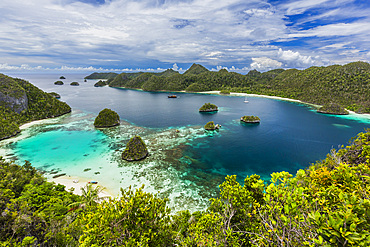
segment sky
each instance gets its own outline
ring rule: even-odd
[[[278,68],[294,68],[303,69],[313,66],[324,66],[370,60],[370,0],[195,0],[0,0],[0,72],[13,71],[50,71],[54,70],[73,71],[159,71],[170,68],[183,72],[195,62],[216,71],[222,68],[241,73],[246,73],[251,70],[265,71]]]

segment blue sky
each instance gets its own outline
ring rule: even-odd
[[[219,0],[31,0],[1,0],[0,5],[0,72],[13,71],[48,71],[52,70],[91,71],[121,71],[142,70],[159,71],[170,67],[184,72],[193,63],[199,63],[212,70],[226,69],[246,74],[251,69],[262,71],[278,68],[306,68],[312,66],[325,66],[333,64],[343,64],[354,61],[370,61],[370,0],[364,0]]]

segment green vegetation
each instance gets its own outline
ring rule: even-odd
[[[57,81],[53,83],[56,85],[64,85],[63,81]]]
[[[60,76],[59,80],[60,79],[67,79],[63,76]]]
[[[257,116],[245,116],[241,117],[240,121],[247,123],[258,123],[260,122],[260,118]]]
[[[71,108],[65,103],[58,100],[50,94],[46,93],[24,80],[10,77],[0,74],[0,140],[8,138],[15,135],[20,132],[19,127],[21,125],[31,121],[55,117],[71,112]]]
[[[326,104],[318,109],[317,112],[327,114],[344,115],[346,115],[350,113],[338,104],[334,103],[328,103],[330,104]]]
[[[205,103],[199,110],[199,112],[213,112],[218,111],[218,107],[216,105],[209,103]]]
[[[125,149],[122,154],[122,159],[129,161],[135,161],[143,159],[147,157],[149,153],[145,143],[144,142],[141,138],[140,136],[135,136],[131,138],[127,144]]]
[[[206,72],[208,72],[208,70],[204,67],[202,65],[196,64],[192,64],[192,65],[188,70],[184,72],[184,75],[190,75],[188,74],[196,75]]]
[[[106,128],[116,126],[120,124],[120,120],[119,115],[114,111],[106,108],[99,112],[99,113],[97,117],[95,118],[94,125],[97,128]]]
[[[230,91],[228,90],[224,90],[226,89],[222,90],[221,89],[220,94],[230,94]]]
[[[214,121],[211,121],[209,122],[204,126],[205,130],[215,130],[216,128],[215,123],[214,125]]]
[[[337,151],[332,150],[325,160],[317,162],[306,169],[297,171],[295,176],[285,172],[272,173],[270,181],[262,181],[258,175],[247,176],[241,185],[235,175],[227,176],[220,186],[219,196],[210,200],[210,205],[206,210],[193,212],[185,211],[176,212],[172,214],[167,205],[168,199],[158,195],[144,192],[142,188],[121,190],[122,197],[99,202],[100,198],[97,192],[102,188],[85,187],[83,196],[77,196],[65,191],[63,186],[49,183],[27,162],[23,167],[0,160],[0,211],[0,245],[5,246],[96,246],[370,246],[370,131],[355,136],[349,145]]]
[[[252,93],[259,94],[277,96],[300,100],[304,102],[320,105],[330,102],[337,104],[344,108],[360,113],[370,113],[370,104],[368,100],[370,97],[370,91],[368,86],[370,83],[370,64],[365,62],[355,62],[344,65],[336,65],[325,67],[312,67],[304,70],[290,69],[286,70],[282,69],[277,69],[261,73],[255,70],[250,71],[247,75],[243,75],[222,69],[217,72],[209,71],[201,65],[194,64],[183,74],[170,70],[159,73],[146,73],[142,72],[134,73],[123,73],[116,76],[108,85],[112,87],[122,87],[147,90],[148,91],[181,91],[194,92],[224,90],[234,92]]]
[[[94,87],[102,87],[108,85],[108,82],[105,80],[99,80],[98,82],[94,84]]]
[[[52,96],[57,99],[61,98],[61,97],[58,93],[54,92],[53,92],[48,93]]]
[[[22,166],[20,166],[6,162],[0,158],[0,210],[2,213],[0,215],[0,246],[67,246],[76,241],[74,235],[74,228],[68,225],[77,217],[78,211],[69,212],[70,209],[69,204],[79,201],[80,197],[69,192],[65,191],[65,186],[46,182],[44,177],[27,162]],[[34,243],[28,245],[25,243]]]
[[[77,82],[73,82],[69,84],[72,86],[79,86],[79,83]]]
[[[95,72],[91,74],[90,75],[85,77],[84,79],[111,79],[115,78],[118,74],[113,72],[105,73],[99,73]]]

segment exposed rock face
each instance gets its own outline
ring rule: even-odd
[[[20,113],[28,108],[28,99],[26,93],[24,92],[21,96],[17,97],[12,96],[3,94],[4,93],[0,92],[0,104],[12,109],[14,111],[18,113]]]
[[[144,142],[141,138],[140,136],[133,136],[127,144],[125,149],[122,154],[122,159],[129,161],[135,161],[143,159],[147,157],[149,153],[145,143]]]
[[[13,78],[0,74],[0,106],[3,106],[9,108],[18,113],[19,113],[28,108],[28,98],[25,90],[21,87],[13,80]]]

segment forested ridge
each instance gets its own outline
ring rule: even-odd
[[[300,100],[304,102],[320,105],[327,103],[332,103],[359,113],[370,113],[370,103],[368,99],[370,98],[370,64],[365,62],[354,62],[344,65],[336,65],[325,67],[312,67],[304,70],[290,69],[286,70],[282,69],[277,69],[261,73],[255,70],[250,71],[248,74],[244,75],[222,69],[218,72],[210,71],[198,64],[193,64],[185,73],[181,74],[171,69],[165,71],[160,73],[146,73],[142,72],[134,73],[121,73],[109,81],[109,86],[114,87],[123,87],[137,89],[142,89],[148,91],[180,91],[195,92],[221,90],[235,92],[239,92],[277,96]]]
[[[56,99],[53,95],[44,92],[30,83],[24,80],[16,78],[12,78],[0,73],[0,140],[13,136],[19,132],[19,126],[27,122],[59,116],[71,111],[71,108],[67,104]]]
[[[271,174],[271,181],[263,181],[257,174],[246,177],[243,185],[237,182],[236,176],[227,176],[220,186],[219,197],[210,199],[210,205],[206,210],[193,212],[186,211],[172,212],[167,206],[168,199],[158,194],[147,193],[142,188],[121,190],[121,197],[102,201],[98,194],[101,188],[87,185],[82,189],[82,196],[78,196],[64,190],[64,186],[47,182],[27,161],[22,167],[0,159],[0,245],[5,246],[195,246],[370,246],[370,132],[366,131],[353,138],[350,144],[337,151],[332,150],[325,159],[297,172],[295,176],[283,171]]]

